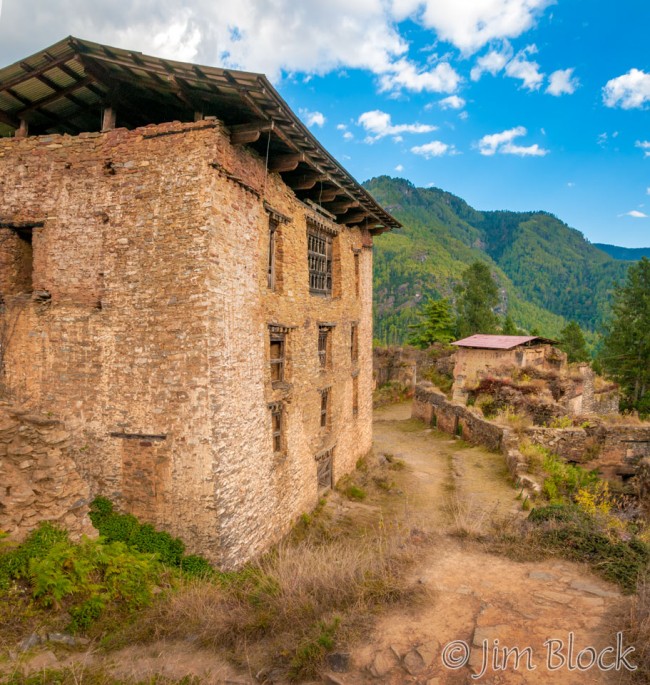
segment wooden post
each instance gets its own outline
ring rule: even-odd
[[[21,118],[20,121],[20,127],[16,130],[15,135],[16,138],[23,138],[29,135],[28,128],[29,130],[29,125],[26,120]]]
[[[204,117],[203,111],[198,111],[198,110],[194,112],[194,121],[197,122],[202,121]]]
[[[109,106],[104,109],[103,115],[102,128],[102,132],[110,131],[115,129],[116,125],[116,111],[113,106]]]

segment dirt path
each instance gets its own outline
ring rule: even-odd
[[[564,685],[622,683],[620,671],[586,668],[593,658],[590,650],[582,655],[581,669],[573,662],[580,651],[589,646],[597,651],[616,645],[616,636],[612,634],[611,617],[625,608],[626,602],[615,587],[597,578],[584,566],[558,560],[522,563],[486,553],[478,543],[466,542],[451,534],[461,521],[462,526],[481,525],[481,518],[521,513],[517,492],[508,482],[502,457],[480,448],[470,447],[411,419],[409,404],[377,410],[375,421],[375,452],[392,454],[409,464],[404,475],[408,506],[438,532],[431,552],[417,568],[417,578],[430,592],[431,600],[408,612],[401,610],[385,614],[379,621],[369,642],[352,654],[356,671],[345,675],[341,681],[351,685],[376,682],[392,684],[413,682],[434,685],[480,682],[491,684],[551,683]],[[503,647],[522,650],[522,657],[516,668],[514,653],[504,663]],[[569,662],[569,642],[573,634],[573,661]],[[608,651],[603,663],[608,666],[614,659]],[[483,674],[483,657],[487,657],[488,667]],[[452,663],[467,664],[454,669]]]

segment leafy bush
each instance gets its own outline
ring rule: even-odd
[[[89,516],[93,524],[103,538],[109,542],[121,542],[138,551],[144,553],[156,554],[159,560],[166,565],[180,568],[190,575],[203,575],[210,572],[212,568],[207,560],[197,555],[184,556],[185,545],[179,538],[175,538],[165,531],[157,531],[151,524],[142,524],[133,516],[129,514],[121,514],[115,511],[113,503],[105,497],[97,497],[91,504]]]
[[[361,501],[365,499],[367,495],[365,490],[355,485],[351,484],[345,488],[345,495],[350,499],[356,501]]]

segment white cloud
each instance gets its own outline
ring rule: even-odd
[[[549,77],[549,84],[545,92],[555,96],[559,96],[563,94],[573,94],[575,91],[579,84],[579,80],[573,76],[574,68],[554,71]]]
[[[451,95],[439,101],[439,104],[442,109],[461,109],[465,107],[466,101],[462,98],[456,95]]]
[[[570,181],[568,182],[567,183],[567,187],[571,188],[575,187],[575,182]]]
[[[465,54],[473,54],[491,41],[507,38],[515,38],[531,28],[539,15],[548,5],[553,4],[551,0],[392,0],[394,17],[398,21],[412,15],[426,27],[435,29],[441,39],[452,43]]]
[[[415,92],[431,92],[452,93],[456,91],[462,79],[448,62],[440,62],[434,68],[427,70],[421,70],[412,62],[406,59],[400,59],[391,65],[379,78],[380,91],[395,91],[403,89]]]
[[[642,141],[638,140],[640,141],[636,141],[635,146],[636,147],[640,148],[644,153],[644,158],[650,157],[650,141]]]
[[[505,70],[506,74],[511,77],[522,80],[522,87],[532,90],[538,90],[544,79],[544,74],[540,72],[538,63],[527,59],[528,55],[534,54],[538,51],[535,45],[530,45],[517,53],[513,59],[506,65]]]
[[[636,210],[632,210],[623,214],[619,215],[620,217],[625,216],[629,216],[633,218],[648,218],[648,215],[640,211]]]
[[[612,108],[617,107],[624,109],[629,109],[642,108],[646,103],[650,102],[650,74],[638,69],[633,68],[627,73],[618,77],[614,78],[607,82],[603,89],[603,100],[605,105]]]
[[[431,141],[431,142],[418,146],[412,147],[411,150],[414,154],[422,156],[426,159],[443,156],[446,154],[453,154],[455,151],[454,147],[440,141]]]
[[[537,144],[526,146],[520,146],[513,143],[514,139],[523,136],[527,135],[527,130],[524,126],[519,126],[514,128],[498,133],[483,136],[478,143],[478,147],[481,154],[485,156],[492,156],[497,153],[502,154],[509,154],[519,156],[544,156],[548,154],[549,150],[542,148]]]
[[[436,126],[418,123],[410,124],[392,124],[391,115],[379,110],[373,110],[361,114],[357,123],[365,129],[369,134],[366,139],[366,142],[373,142],[387,136],[393,136],[398,137],[403,133],[419,134],[432,132],[438,129]]]
[[[469,115],[467,111],[463,111],[458,114],[460,119],[465,120],[469,117]]]
[[[649,186],[646,190],[646,194],[650,195],[650,188]]]
[[[338,124],[337,124],[336,128],[340,131],[344,131],[347,130],[347,125],[342,123]]]
[[[322,127],[326,120],[325,116],[321,112],[317,111],[311,111],[301,108],[299,111],[300,115],[307,125],[309,127],[317,126]]]
[[[476,64],[472,69],[470,73],[471,80],[478,81],[484,73],[489,73],[494,76],[503,69],[512,56],[512,49],[509,43],[505,41],[502,51],[492,50],[485,55],[477,59]]]
[[[400,172],[404,171],[404,168],[402,164],[398,164],[397,166],[396,164],[395,170],[396,172]]]

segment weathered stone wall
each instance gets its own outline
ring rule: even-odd
[[[83,534],[91,536],[96,533],[88,517],[89,488],[78,472],[70,441],[70,435],[61,422],[44,416],[23,411],[6,402],[0,402],[0,530],[8,533],[15,539],[20,540],[41,521],[51,521],[63,526],[69,530],[73,539]]]
[[[468,442],[484,445],[490,449],[502,451],[506,457],[513,476],[519,476],[525,461],[517,451],[518,439],[525,439],[545,447],[566,460],[577,463],[587,469],[597,470],[603,477],[613,479],[626,479],[639,473],[640,465],[650,460],[650,426],[593,424],[588,426],[562,429],[554,428],[531,427],[522,430],[518,438],[507,429],[477,415],[472,408],[451,402],[428,382],[417,385],[413,402],[412,416],[453,435],[458,435]]]
[[[228,132],[215,120],[190,124],[170,123],[129,131],[0,140],[0,221],[43,223],[32,231],[34,297],[15,294],[15,283],[3,284],[4,382],[27,406],[62,417],[78,445],[90,447],[78,455],[78,467],[93,495],[101,493],[118,500],[121,506],[183,538],[190,548],[226,565],[235,565],[260,552],[287,531],[297,516],[317,503],[316,453],[334,447],[334,478],[350,470],[371,447],[372,376],[371,341],[372,240],[365,231],[335,226],[336,280],[333,297],[309,295],[305,220],[314,211],[299,202],[277,174],[266,174],[264,162],[254,151],[230,145]],[[271,388],[268,324],[288,326],[288,380],[283,389]],[[279,228],[278,289],[267,289],[268,219],[265,202],[290,220]],[[269,402],[285,402],[286,450],[282,457],[273,455]],[[317,348],[319,322],[333,323],[331,370],[320,372]],[[331,415],[328,430],[320,429],[320,389],[331,386]],[[351,325],[359,325],[359,360],[350,360]],[[358,383],[358,413],[352,413],[353,382]],[[354,263],[355,250],[360,255],[358,296]],[[0,242],[0,264],[7,256],[8,244]]]
[[[650,426],[622,425],[609,425],[597,423],[591,426],[561,429],[535,427],[526,429],[525,433],[530,441],[546,447],[566,460],[578,463],[585,468],[596,470],[607,478],[626,478],[636,474],[640,463],[644,458],[650,457]]]
[[[420,419],[442,431],[458,436],[471,443],[484,445],[490,449],[497,451],[502,450],[506,429],[491,422],[477,415],[471,408],[450,402],[445,396],[432,385],[425,382],[417,386],[413,403],[412,416]]]

